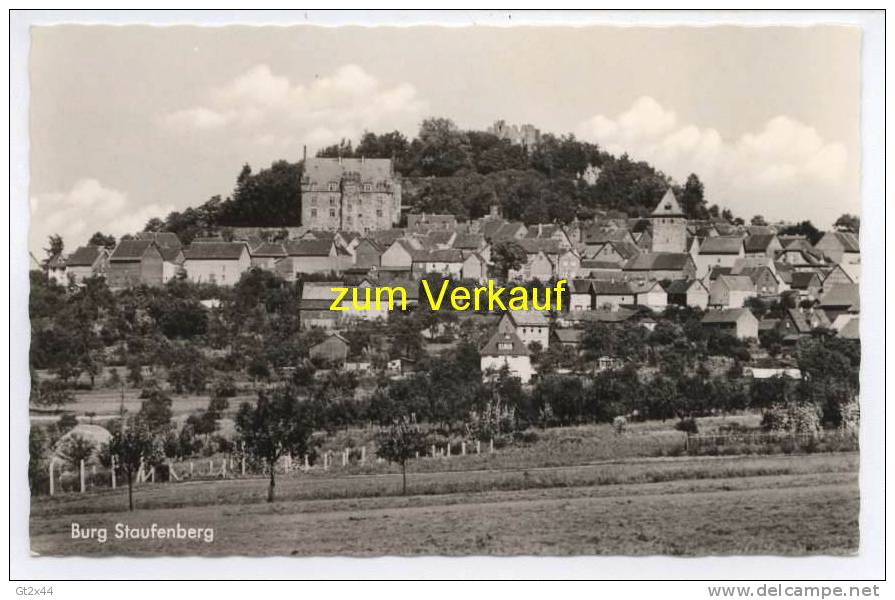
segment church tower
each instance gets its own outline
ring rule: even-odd
[[[671,188],[669,188],[650,216],[652,227],[652,252],[661,252],[682,253],[686,252],[687,220]]]

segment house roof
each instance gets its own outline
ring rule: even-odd
[[[592,289],[592,280],[588,279],[573,279],[568,282],[569,290],[571,293],[582,294],[587,294],[591,293]]]
[[[372,231],[367,234],[370,238],[374,239],[379,246],[383,248],[386,248],[393,244],[397,239],[404,237],[405,233],[405,230],[401,228],[394,228],[390,229]]]
[[[482,234],[472,233],[459,233],[454,240],[453,245],[454,248],[469,250],[476,250],[480,248],[484,245],[484,237]]]
[[[334,245],[333,239],[315,239],[311,240],[288,241],[284,243],[285,252],[290,256],[330,256]]]
[[[706,238],[702,244],[699,251],[699,255],[722,254],[738,254],[743,250],[744,246],[743,238],[736,236],[719,236]]]
[[[558,240],[550,238],[523,238],[516,241],[524,249],[527,254],[536,254],[543,251],[546,254],[559,254],[563,250]]]
[[[811,327],[803,314],[798,309],[792,308],[788,308],[786,311],[786,315],[793,324],[799,333],[811,333]]]
[[[667,293],[672,294],[687,294],[693,286],[697,285],[705,291],[705,286],[698,280],[678,279],[671,282],[666,289]]]
[[[859,309],[860,301],[859,286],[856,284],[837,284],[830,287],[820,298],[819,306],[824,307],[845,307]]]
[[[859,317],[854,317],[847,322],[839,331],[838,336],[848,339],[860,339],[860,332]]]
[[[545,327],[549,326],[549,321],[542,312],[530,310],[526,311],[515,311],[511,310],[506,313],[514,324],[517,326],[532,327]]]
[[[313,182],[323,183],[336,182],[341,180],[343,174],[350,172],[359,173],[362,181],[387,181],[393,177],[391,159],[343,158],[329,158],[311,157],[304,160],[304,177]]]
[[[579,329],[567,328],[562,328],[553,330],[554,335],[561,343],[570,344],[580,344],[583,337],[583,331]]]
[[[158,246],[163,247],[173,247],[178,248],[182,247],[181,241],[175,233],[171,232],[138,232],[135,236],[137,239],[155,241]]]
[[[420,253],[420,258],[414,257],[414,262],[434,262],[457,263],[461,263],[464,261],[464,257],[461,251],[455,248],[449,248],[447,249],[441,249]]]
[[[714,281],[719,277],[723,275],[730,275],[732,271],[732,267],[720,266],[721,265],[716,265],[711,267],[709,271],[708,276],[709,281]]]
[[[609,241],[602,246],[604,247],[608,244],[621,258],[626,260],[637,256],[641,252],[641,248],[636,244],[629,241]]]
[[[593,280],[592,286],[596,295],[630,295],[634,293],[629,282],[627,281],[617,281]]]
[[[182,247],[166,246],[168,247],[158,247],[164,261],[169,262],[177,262],[179,258],[183,257],[183,251]]]
[[[88,267],[93,265],[102,254],[104,250],[102,246],[81,246],[68,256],[65,261],[65,266],[70,267]]]
[[[337,332],[330,332],[326,338],[320,342],[310,347],[310,349],[317,348],[328,342],[333,341],[338,341],[342,343],[347,346],[351,346],[350,345],[349,341]]]
[[[751,277],[747,275],[720,275],[717,280],[725,284],[730,291],[745,291],[750,292],[755,290],[755,285]]]
[[[690,255],[685,253],[648,252],[640,254],[630,259],[623,268],[627,271],[677,270],[682,270],[686,268],[691,259]]]
[[[422,213],[418,214],[407,214],[407,224],[409,228],[428,227],[432,227],[436,226],[452,228],[457,222],[456,216],[449,214],[435,214]]]
[[[607,229],[597,225],[595,225],[583,231],[583,240],[586,245],[595,245],[602,244],[613,241],[618,242],[633,242],[633,237],[628,229]]]
[[[807,290],[812,284],[819,287],[820,285],[820,279],[816,272],[809,271],[793,271],[791,275],[791,280],[789,283],[791,288],[801,290]]]
[[[247,249],[246,242],[201,242],[195,241],[183,251],[185,260],[238,260]]]
[[[150,247],[157,246],[153,240],[141,240],[133,239],[120,241],[118,245],[110,256],[110,261],[127,261],[140,260]]]
[[[651,214],[652,217],[685,217],[684,213],[671,188],[669,187]]]
[[[287,256],[285,248],[282,243],[276,243],[264,242],[251,251],[251,255],[254,257],[283,257]]]
[[[744,241],[745,251],[750,253],[761,252],[766,252],[771,243],[775,240],[776,235],[772,233],[761,233],[749,235]]]
[[[853,232],[829,231],[815,244],[815,249],[823,251],[841,249],[846,252],[860,252],[860,247],[858,238]]]
[[[637,312],[622,307],[617,310],[591,310],[575,311],[567,313],[565,319],[592,322],[597,322],[616,323],[625,321],[634,316]]]
[[[490,339],[481,350],[480,354],[484,356],[529,356],[530,352],[523,342],[519,338],[515,333],[497,331]]]
[[[713,310],[706,313],[701,322],[705,324],[722,323],[736,323],[739,319],[747,314],[754,318],[754,316],[747,308],[731,308],[729,309]]]

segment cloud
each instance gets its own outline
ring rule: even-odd
[[[771,219],[811,219],[820,225],[828,225],[842,212],[860,212],[854,166],[843,144],[823,139],[815,129],[784,114],[770,119],[757,131],[744,133],[738,139],[726,140],[717,129],[682,122],[674,111],[664,107],[651,97],[641,97],[627,110],[614,117],[596,115],[582,122],[576,131],[580,137],[597,143],[612,153],[629,153],[633,158],[646,160],[681,182],[693,171],[704,181],[708,202],[731,208],[737,214],[747,218],[755,214],[762,214]]]
[[[315,147],[337,143],[343,138],[357,140],[364,130],[413,130],[427,105],[419,98],[414,86],[408,83],[386,84],[356,65],[344,65],[329,75],[318,77],[309,83],[293,82],[286,77],[273,73],[268,65],[258,64],[225,84],[209,92],[204,103],[165,114],[161,119],[163,125],[174,131],[213,132],[218,131],[255,145],[269,147],[294,147],[300,143]]]
[[[175,209],[168,205],[153,204],[134,206],[125,193],[105,186],[96,179],[84,178],[75,182],[69,190],[33,195],[30,200],[32,220],[30,237],[32,249],[37,251],[44,246],[48,237],[55,234],[62,235],[68,252],[86,243],[91,235],[97,231],[117,236],[141,230],[151,217],[163,217]]]

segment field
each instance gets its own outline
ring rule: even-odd
[[[573,555],[849,554],[858,551],[858,453],[712,457],[616,457],[557,467],[563,457],[541,451],[557,442],[541,440],[530,451],[414,461],[410,466],[408,496],[400,496],[401,476],[393,472],[359,473],[355,471],[292,473],[277,480],[277,503],[264,503],[266,480],[259,477],[221,481],[197,481],[137,486],[137,511],[126,512],[126,489],[37,497],[32,501],[31,538],[33,552],[43,555],[272,555],[295,556],[322,555]],[[114,525],[213,527],[214,541],[114,539]],[[71,524],[109,528],[109,541],[71,539]]]

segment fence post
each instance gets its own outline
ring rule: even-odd
[[[489,441],[489,454],[493,454],[494,452],[494,442],[492,437]]]
[[[114,455],[111,455],[111,485],[113,490],[116,489],[116,459]]]
[[[246,466],[245,459],[245,455],[243,454],[241,458],[241,475],[244,476],[245,474]]]
[[[436,445],[434,444],[432,444],[432,457],[434,458],[436,455]]]
[[[304,457],[304,467],[305,471],[308,471],[310,467],[309,466],[309,458],[307,454],[305,454]]]
[[[461,441],[461,455],[464,456],[466,455],[466,443],[465,441]]]
[[[222,470],[221,474],[222,478],[226,479],[227,475],[227,471],[228,463],[226,459],[225,458],[222,462]]]
[[[189,468],[190,476],[192,479],[194,472],[194,464],[192,460],[190,461],[189,462]]]
[[[79,465],[80,487],[80,493],[84,493],[86,491],[85,470],[85,463],[82,458]]]
[[[480,440],[476,440],[476,454],[480,454],[481,452],[481,444]]]
[[[344,449],[341,454],[342,454],[342,465],[343,467],[347,466],[348,456],[348,449]]]
[[[366,447],[365,445],[361,447],[361,454],[360,461],[362,465],[365,464],[366,452]],[[418,457],[418,452],[417,455]]]
[[[150,479],[151,483],[155,483],[155,466],[152,466],[150,470]]]
[[[50,458],[49,471],[49,492],[50,496],[53,496],[55,492],[54,477],[55,457]]]
[[[213,460],[210,459],[208,464],[209,466],[208,476],[213,476],[214,471],[213,466]]]

